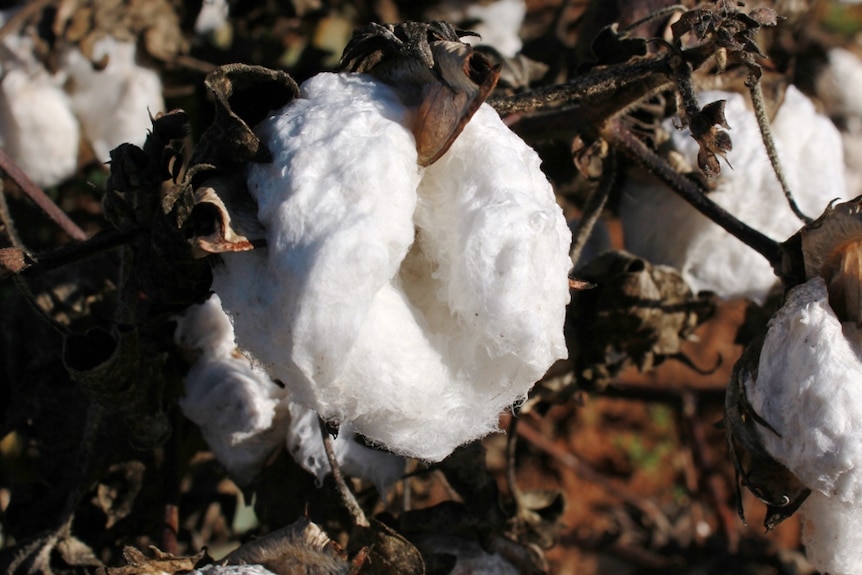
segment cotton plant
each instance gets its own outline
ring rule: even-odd
[[[278,385],[263,371],[237,350],[233,327],[216,294],[203,303],[192,305],[178,320],[175,338],[179,346],[195,358],[185,379],[185,393],[179,404],[184,414],[199,427],[210,449],[232,478],[240,485],[247,485],[256,478],[269,458],[280,449],[286,448],[298,464],[322,482],[331,469],[324,449],[317,414],[292,402],[288,392]],[[350,429],[341,430],[332,445],[337,461],[343,473],[373,482],[380,492],[384,493],[403,475],[404,463],[402,458],[361,445]]]
[[[245,183],[257,206],[257,218],[265,231],[265,248],[225,254],[214,268],[213,287],[233,321],[239,346],[272,378],[284,383],[294,401],[334,424],[348,424],[369,441],[393,452],[430,461],[442,460],[458,446],[497,430],[499,413],[520,400],[555,361],[566,356],[563,327],[568,290],[570,232],[535,152],[505,126],[493,109],[481,103],[496,79],[496,71],[461,41],[452,27],[438,23],[429,25],[374,26],[358,35],[345,51],[343,73],[321,73],[302,84],[299,97],[261,122],[254,131],[273,158],[271,162],[249,164]]]
[[[127,141],[142,145],[151,124],[150,117],[164,110],[161,80],[157,73],[137,62],[137,48],[134,40],[120,40],[109,35],[96,40],[89,55],[84,55],[78,46],[61,39],[54,48],[58,54],[56,70],[49,71],[37,56],[32,29],[25,27],[19,32],[10,32],[0,42],[0,130],[0,144],[21,169],[40,187],[53,186],[72,176],[78,167],[79,147],[82,138],[88,142],[98,160],[107,163],[110,150]],[[0,23],[6,22],[20,10],[16,8],[0,11]]]
[[[35,57],[33,40],[25,35],[7,34],[0,42],[0,133],[0,146],[38,186],[45,187],[54,185],[72,175],[77,167],[80,130],[78,122],[72,111],[68,96],[63,90],[64,78],[50,73]],[[5,24],[15,11],[5,10],[0,12],[0,25]]]
[[[761,303],[778,282],[773,269],[760,255],[719,227],[645,173],[634,173],[624,183],[619,210],[623,225],[626,249],[654,263],[677,267],[694,291],[708,290],[726,298],[745,297]],[[726,100],[724,111],[733,145],[709,195],[713,201],[750,226],[779,241],[793,234],[801,223],[788,204],[766,153],[754,113],[746,104],[747,98],[735,92],[706,91],[699,95],[700,104]],[[804,214],[819,214],[833,199],[846,199],[841,136],[829,119],[817,112],[812,102],[794,87],[789,85],[771,126],[780,161],[796,203]],[[665,128],[671,133],[670,148],[686,165],[697,166],[698,143],[690,137],[688,130],[678,131],[668,122]]]

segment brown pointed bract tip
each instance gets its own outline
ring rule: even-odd
[[[345,50],[340,66],[341,71],[371,74],[394,88],[398,93],[403,103],[411,109],[410,127],[416,140],[419,165],[426,166],[432,164],[446,152],[497,84],[501,68],[492,64],[489,59],[459,39],[466,34],[443,22],[421,23],[409,22],[403,24],[383,26],[375,24],[358,31]]]

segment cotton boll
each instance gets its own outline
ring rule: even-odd
[[[262,565],[227,565],[211,564],[195,570],[191,571],[191,575],[277,575]]]
[[[108,36],[96,41],[93,50],[93,60],[98,61],[105,57],[109,58],[106,67],[101,70],[94,69],[91,61],[76,48],[69,48],[62,54],[61,65],[71,80],[68,88],[72,109],[80,121],[84,134],[92,145],[96,157],[101,161],[109,161],[109,151],[125,142],[142,145],[152,125],[150,117],[164,110],[161,81],[157,73],[136,63],[137,48],[134,42],[121,41]]]
[[[390,453],[366,447],[357,441],[351,425],[345,424],[339,430],[339,434],[333,441],[333,450],[342,472],[349,476],[370,480],[381,494],[385,494],[390,487],[404,475],[404,459]],[[287,435],[287,448],[297,463],[316,477],[320,483],[331,470],[323,445],[320,429],[318,415],[313,411],[292,402],[289,407],[291,419]]]
[[[258,218],[267,230],[268,250],[224,255],[225,266],[214,270],[214,286],[234,321],[238,340],[273,376],[283,381],[297,381],[291,388],[294,401],[318,408],[326,418],[349,419],[327,406],[340,401],[334,381],[345,365],[346,351],[352,348],[375,294],[394,277],[413,238],[412,214],[420,175],[413,137],[403,124],[406,111],[391,88],[361,76],[322,74],[304,83],[300,98],[258,127],[258,134],[274,154],[274,163],[252,166],[247,183],[259,206]]]
[[[508,130],[490,107],[480,108],[444,157],[421,173],[414,141],[407,126],[407,113],[390,88],[366,76],[321,74],[303,85],[301,98],[263,123],[256,131],[274,155],[273,164],[251,166],[247,185],[259,204],[259,219],[268,230],[267,249],[224,256],[224,266],[214,269],[214,285],[234,320],[239,342],[270,374],[289,385],[293,399],[330,420],[351,423],[359,434],[397,453],[434,461],[446,457],[455,447],[496,429],[499,412],[523,396],[554,360],[566,356],[562,327],[568,295],[567,277],[570,234],[534,152]]]
[[[853,325],[842,325],[830,306],[825,281],[816,277],[790,291],[785,303],[771,320],[760,356],[757,381],[747,383],[746,390],[752,409],[774,428],[781,437],[762,428],[760,435],[764,445],[773,457],[788,468],[808,487],[825,495],[856,506],[862,504],[862,468],[857,463],[862,460],[862,388],[858,384],[862,374],[862,359],[852,342],[858,335],[849,340],[845,332],[857,330]]]
[[[51,76],[32,54],[32,41],[24,37],[11,35],[3,39],[3,48],[0,53],[0,145],[35,184],[41,187],[54,186],[74,174],[77,166],[79,140],[80,136],[78,123],[70,109],[70,104],[67,97],[60,87],[63,78]]]
[[[704,217],[665,186],[650,178],[632,177],[624,186],[620,209],[627,250],[658,264],[669,265],[678,268],[694,291],[711,290],[725,297],[746,297],[762,302],[776,282],[774,272],[763,257]],[[789,207],[767,157],[753,112],[747,109],[742,94],[707,91],[700,96],[701,104],[723,99],[727,101],[725,112],[734,149],[726,155],[730,165],[723,165],[715,190],[710,193],[710,198],[750,226],[777,240],[785,240],[802,225]],[[821,213],[830,200],[846,197],[841,138],[831,121],[816,112],[811,102],[791,85],[772,124],[772,128],[782,166],[796,201],[803,212],[812,215]],[[673,131],[673,145],[691,165],[696,165],[698,145],[687,132]]]
[[[827,64],[817,78],[815,87],[819,98],[823,101],[824,106],[829,116],[862,116],[862,104],[859,100],[858,95],[862,89],[862,61],[852,52],[843,48],[837,47],[829,50],[827,54]]]
[[[520,51],[523,45],[519,35],[526,13],[526,3],[522,0],[498,0],[488,4],[470,3],[467,9],[467,18],[480,21],[473,29],[481,38],[466,37],[465,41],[469,43],[490,45],[500,52],[504,56],[513,57]]]

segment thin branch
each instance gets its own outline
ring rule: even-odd
[[[370,522],[347,485],[342,474],[335,455],[333,445],[332,439],[327,429],[326,424],[322,418],[318,418],[325,451],[336,485],[338,491],[343,503],[353,518],[357,526],[364,527],[370,527]]]
[[[772,134],[760,81],[754,74],[750,74],[745,84],[749,89],[763,143],[775,174],[781,186],[786,199],[793,213],[805,224],[811,223],[813,219],[802,212],[795,200],[781,165],[776,145]]]
[[[781,244],[741,221],[709,198],[700,187],[692,181],[676,171],[662,158],[635,136],[619,121],[615,119],[608,122],[603,132],[603,136],[642,164],[674,190],[677,194],[706,217],[764,257],[777,273],[782,261],[782,251]]]
[[[608,198],[616,180],[616,156],[612,150],[604,163],[602,174],[597,186],[589,195],[581,217],[573,232],[573,239],[570,251],[570,256],[573,265],[577,266],[585,246],[606,205]]]
[[[683,13],[688,11],[687,7],[681,4],[675,4],[653,12],[627,26],[622,32],[624,35],[632,32],[642,25],[666,16],[669,16],[674,13]]]
[[[657,58],[647,58],[628,63],[597,69],[566,83],[542,88],[509,96],[501,96],[490,98],[487,102],[502,116],[518,113],[545,111],[564,104],[571,105],[590,99],[605,100],[616,91],[634,89],[639,93],[637,99],[641,99],[644,95],[670,84],[673,72],[669,56],[664,56]],[[622,104],[623,109],[629,103]]]
[[[74,240],[83,241],[87,239],[87,234],[73,221],[46,195],[43,190],[34,184],[30,179],[4,151],[0,148],[0,169],[4,172],[21,188],[23,192],[41,208],[62,230]]]
[[[20,275],[30,278],[39,276],[45,273],[129,243],[149,229],[141,226],[122,230],[107,230],[100,232],[83,242],[64,245],[54,249],[43,252],[32,257],[36,263],[26,266],[21,270]],[[0,275],[0,280],[4,276]]]

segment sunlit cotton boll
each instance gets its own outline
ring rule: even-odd
[[[747,396],[754,411],[774,428],[780,436],[760,427],[760,438],[771,455],[795,474],[813,492],[799,510],[803,520],[803,540],[809,560],[821,571],[838,574],[862,573],[862,465],[862,386],[862,358],[860,354],[860,332],[853,322],[841,323],[830,306],[825,281],[818,276],[790,291],[786,302],[771,320],[759,361],[756,381],[745,381]]]
[[[137,47],[134,42],[120,40],[107,36],[95,42],[93,49],[93,60],[97,62],[107,56],[107,65],[101,70],[94,69],[92,62],[74,46],[64,51],[61,60],[61,65],[70,78],[67,86],[72,108],[79,120],[85,136],[90,143],[97,158],[104,162],[109,161],[109,151],[125,142],[142,145],[152,125],[150,117],[164,110],[161,80],[156,72],[136,63]]]
[[[677,267],[694,291],[709,290],[725,297],[747,297],[762,303],[777,280],[770,264],[759,254],[701,215],[667,187],[642,173],[628,179],[624,186],[620,207],[626,249],[655,263]],[[747,106],[744,95],[726,92],[704,92],[699,98],[701,105],[722,99],[727,101],[725,112],[734,149],[727,154],[728,164],[721,161],[721,173],[709,197],[739,219],[776,240],[783,241],[802,227],[802,222],[792,213],[766,154],[754,114]],[[803,212],[811,216],[819,215],[831,200],[846,197],[841,137],[834,125],[825,117],[816,112],[811,101],[791,85],[771,125],[782,166],[797,204]],[[668,123],[673,145],[692,167],[697,165],[698,144],[687,131],[677,131]]]
[[[390,88],[368,76],[321,74],[303,84],[300,98],[262,123],[256,130],[275,161],[250,167],[248,185],[259,206],[258,218],[267,230],[267,249],[224,255],[224,264],[214,269],[214,287],[233,319],[239,344],[272,376],[288,385],[293,399],[331,421],[351,423],[359,434],[399,454],[440,461],[459,445],[496,430],[499,412],[522,398],[555,360],[566,356],[562,327],[567,303],[570,234],[536,154],[504,125],[492,108],[482,106],[443,158],[426,169],[418,167],[414,137],[407,128],[407,111]]]
[[[3,39],[0,51],[0,146],[38,187],[48,187],[56,185],[74,174],[77,166],[80,133],[78,123],[70,108],[68,97],[62,90],[63,77],[51,75],[32,53],[33,45],[29,38],[10,34]],[[0,25],[9,17],[9,10],[0,13]]]

